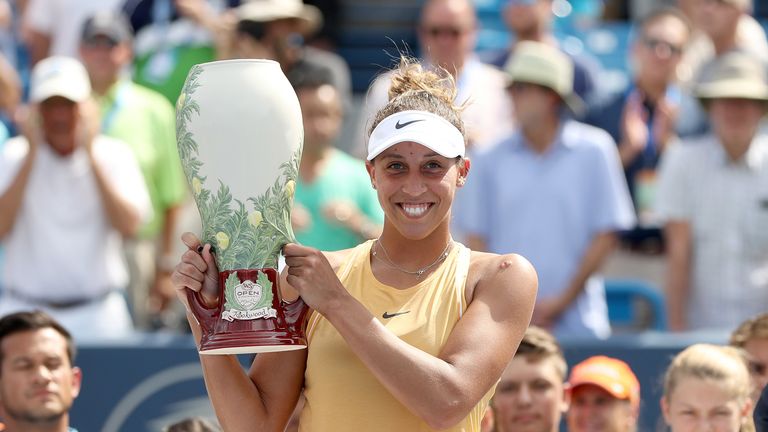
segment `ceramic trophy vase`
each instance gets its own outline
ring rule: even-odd
[[[202,221],[202,242],[212,244],[219,271],[220,303],[214,308],[206,307],[197,293],[188,290],[190,307],[202,327],[200,354],[232,354],[283,351],[306,348],[305,319],[308,309],[300,299],[290,303],[283,301],[279,288],[278,257],[283,244],[296,241],[289,220],[303,141],[303,124],[298,99],[278,63],[267,60],[230,60],[195,65],[190,71],[177,104],[177,141],[180,158]]]

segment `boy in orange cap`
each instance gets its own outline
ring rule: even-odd
[[[639,414],[640,392],[639,382],[630,367],[624,361],[604,356],[593,356],[576,365],[573,369],[566,387],[566,393],[570,403],[567,417],[568,431],[573,432],[636,432]]]

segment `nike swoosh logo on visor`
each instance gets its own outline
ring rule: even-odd
[[[425,121],[424,119],[416,119],[418,120],[414,120],[402,123],[400,123],[399,119],[395,126],[396,129],[400,129],[405,127],[416,122]]]

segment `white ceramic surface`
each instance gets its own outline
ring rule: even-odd
[[[217,258],[220,270],[247,268],[276,267],[277,252],[284,242],[295,241],[290,225],[290,211],[303,141],[303,129],[300,107],[294,91],[276,62],[268,60],[229,60],[197,65],[191,69],[177,105],[177,139],[182,163],[197,204],[203,226],[203,240],[217,246]]]

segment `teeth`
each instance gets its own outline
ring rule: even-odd
[[[429,208],[429,204],[402,204],[402,208],[403,208],[407,215],[414,217],[419,217],[423,215],[427,210]]]

